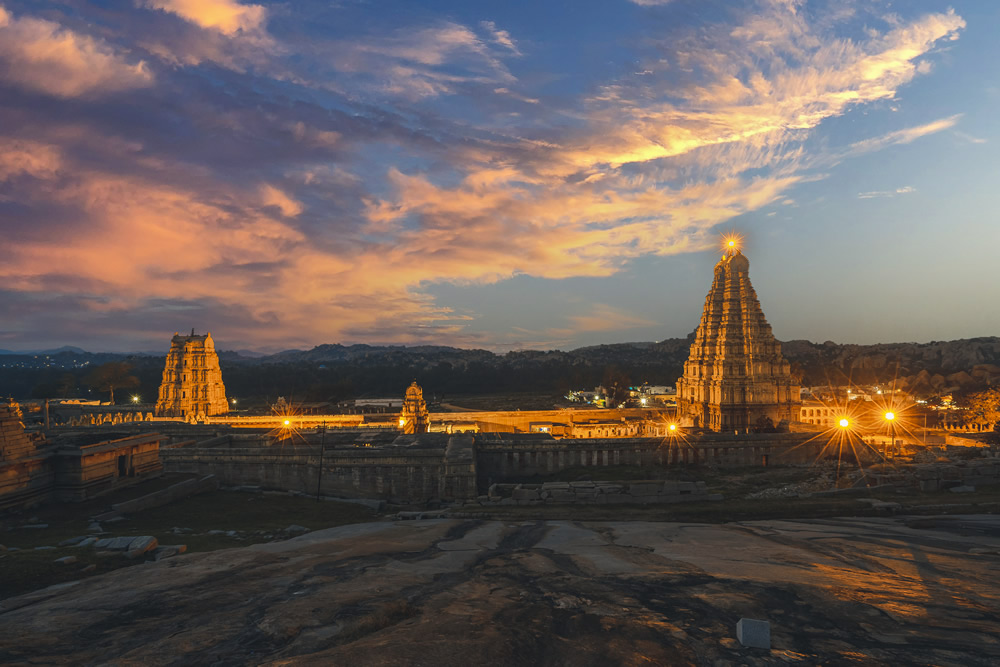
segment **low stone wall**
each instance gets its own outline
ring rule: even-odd
[[[314,494],[319,484],[321,494],[335,497],[385,499],[391,502],[414,503],[432,500],[464,500],[476,497],[475,464],[471,449],[471,438],[452,436],[445,447],[403,447],[336,449],[324,451],[322,457],[322,476],[320,480],[320,448],[311,446],[283,447],[236,439],[224,444],[216,439],[213,446],[190,446],[167,449],[160,453],[166,470],[217,476],[224,486],[253,486]]]
[[[1000,459],[995,459],[965,461],[965,465],[937,465],[915,466],[909,481],[914,481],[922,491],[938,491],[958,486],[971,487],[991,486],[1000,484]],[[888,479],[885,483],[892,483]]]
[[[160,506],[179,499],[214,490],[219,488],[219,480],[213,475],[209,475],[202,478],[185,480],[161,490],[135,499],[112,505],[113,510],[123,513],[134,512]]]
[[[572,505],[588,504],[665,504],[698,501],[711,501],[722,500],[722,495],[708,493],[704,482],[695,482],[663,480],[616,482],[612,481],[554,482],[539,484],[495,484],[490,487],[487,495],[478,497],[475,505],[488,506]]]
[[[476,454],[480,487],[485,490],[491,483],[550,474],[567,468],[625,466],[642,467],[700,463],[725,467],[782,465],[811,463],[820,455],[825,442],[813,438],[815,434],[779,433],[733,435],[715,434],[687,437],[663,438],[573,439],[557,439],[536,435],[506,434],[476,436]]]

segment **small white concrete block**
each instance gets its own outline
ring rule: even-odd
[[[738,622],[736,628],[737,638],[743,646],[766,649],[770,649],[770,624],[766,621],[742,618]]]

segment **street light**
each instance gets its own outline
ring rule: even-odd
[[[321,426],[317,427],[321,435],[319,465],[317,479],[317,488],[316,501],[319,502],[320,498],[322,481],[323,467],[323,463],[325,448],[325,434],[327,429],[325,419]]]
[[[677,425],[672,423],[673,424],[669,424],[669,430],[672,431],[672,432],[677,430]]]
[[[841,428],[845,429],[849,428],[850,424],[850,421],[846,418],[841,418],[838,423],[838,424]]]
[[[886,420],[889,433],[890,441],[883,453],[884,458],[885,458],[890,447],[894,447],[895,443],[894,430],[894,422],[896,415],[891,411],[887,411],[884,415],[884,419]]]
[[[134,404],[138,404],[140,401],[140,396],[136,395],[133,395],[132,398],[132,403]]]

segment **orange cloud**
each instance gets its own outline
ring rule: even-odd
[[[267,19],[267,10],[263,6],[251,4],[245,5],[233,0],[146,0],[144,4],[148,7],[175,14],[183,19],[206,29],[216,30],[230,36],[262,30]]]
[[[130,63],[105,42],[67,29],[54,22],[26,16],[15,18],[0,4],[0,78],[20,87],[60,97],[68,98],[140,88],[152,85],[153,77],[145,62]]]

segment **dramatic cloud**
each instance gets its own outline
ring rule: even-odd
[[[27,16],[15,17],[0,4],[0,80],[27,89],[65,98],[133,89],[152,85],[153,77],[144,61],[130,62],[105,42],[67,29],[54,22]]]
[[[238,33],[249,33],[263,29],[267,16],[267,11],[263,6],[251,4],[245,5],[232,0],[145,0],[144,5],[150,8],[172,13],[203,28],[216,30],[227,35],[234,35]]]
[[[502,345],[518,332],[538,340],[572,342],[579,333],[645,328],[656,324],[604,299],[542,325],[484,336],[468,333],[472,311],[457,312],[429,296],[435,284],[488,284],[520,275],[549,279],[611,276],[636,257],[685,253],[712,246],[717,225],[777,202],[790,203],[791,187],[824,177],[817,169],[956,126],[959,115],[857,141],[857,134],[834,146],[812,144],[820,126],[859,107],[894,99],[901,88],[929,70],[929,53],[957,36],[965,22],[952,11],[911,18],[885,17],[866,32],[842,37],[841,14],[807,15],[798,2],[764,2],[735,21],[647,32],[633,63],[577,88],[531,69],[531,42],[497,21],[437,19],[333,33],[294,23],[298,4],[285,5],[280,23],[262,6],[226,0],[144,0],[104,16],[100,28],[13,15],[0,7],[0,82],[19,91],[0,100],[0,210],[9,242],[0,247],[1,300],[14,304],[22,337],[53,324],[52,306],[59,303],[81,332],[130,327],[130,340],[151,340],[194,319],[229,345],[276,347],[354,340]],[[127,101],[102,101],[101,93],[133,90]],[[910,193],[908,187],[857,195],[862,198]],[[61,99],[37,102],[38,91]]]

